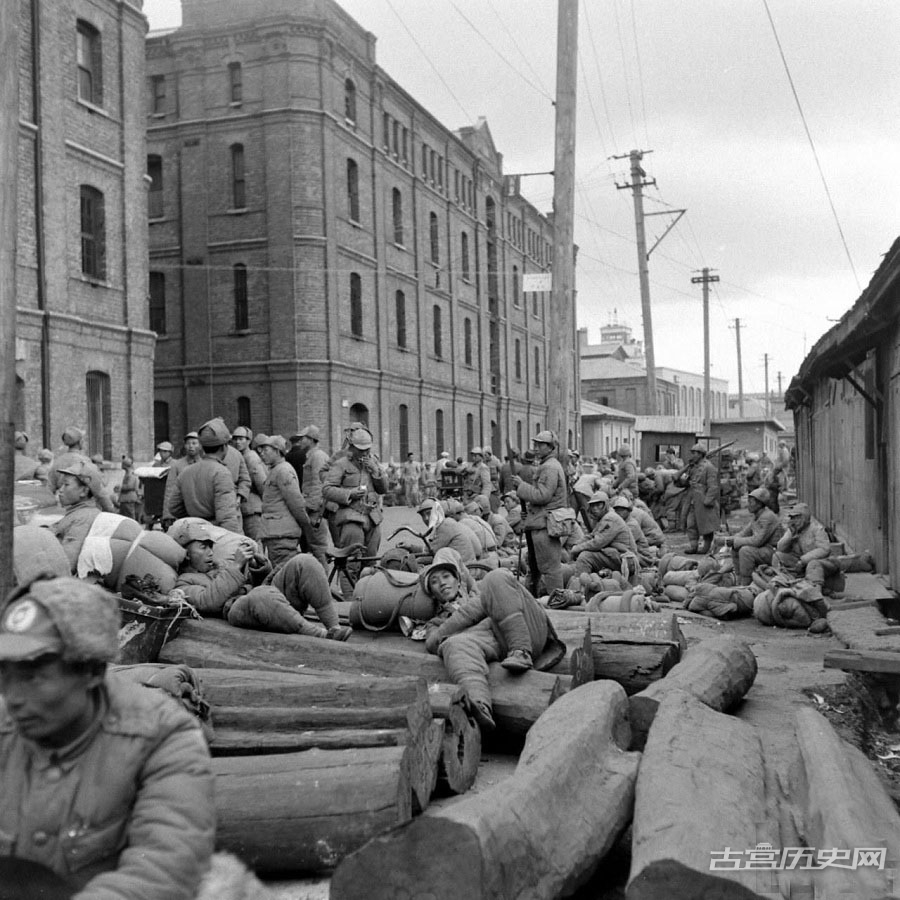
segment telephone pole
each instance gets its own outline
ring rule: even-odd
[[[740,333],[741,327],[741,320],[736,317],[734,326],[730,326],[736,330],[737,357],[738,373],[738,406],[740,419],[744,417],[744,401],[742,371],[741,342]]]
[[[703,294],[703,320],[704,342],[704,435],[711,435],[711,399],[710,376],[710,352],[709,329],[709,284],[720,280],[718,276],[710,274],[711,269],[704,267],[699,277],[692,277],[691,282],[702,284]]]
[[[574,184],[575,164],[578,0],[558,0],[557,70],[554,181],[554,223],[552,296],[550,324],[548,406],[548,426],[553,427],[554,419],[561,446],[568,446],[569,410],[569,388],[574,379],[573,367],[574,275]]]
[[[765,392],[765,415],[768,420],[770,412],[769,405],[769,353],[764,354]]]
[[[616,184],[617,189],[631,189],[633,193],[636,231],[645,354],[647,374],[647,414],[658,415],[658,408],[656,385],[655,360],[649,286],[648,257],[645,230],[645,216],[643,208],[643,186],[655,185],[655,180],[645,181],[646,173],[640,164],[645,151],[633,150],[628,154],[631,165],[631,182],[627,184]],[[626,158],[617,155],[616,159]]]
[[[782,372],[778,370],[777,375],[778,393],[779,399],[782,395]]]

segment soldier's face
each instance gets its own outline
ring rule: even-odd
[[[68,474],[64,475],[58,491],[61,506],[69,506],[79,502],[87,497],[88,490],[75,475]]]
[[[434,597],[443,603],[449,602],[457,596],[459,589],[459,581],[448,569],[439,569],[430,575],[428,581],[429,590]]]
[[[65,663],[57,656],[43,656],[34,661],[20,662],[0,662],[0,690],[16,728],[23,737],[46,747],[58,747],[66,745],[83,733],[92,719],[94,707],[91,691],[103,678],[93,670]]]
[[[201,573],[206,573],[212,568],[214,559],[213,554],[213,545],[205,541],[192,541],[186,548],[190,567],[195,571]]]
[[[200,453],[201,446],[198,438],[188,438],[185,442],[185,451],[187,456],[194,457]]]

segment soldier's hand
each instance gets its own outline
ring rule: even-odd
[[[234,562],[239,566],[243,566],[250,560],[253,558],[253,552],[251,548],[242,542],[236,548],[233,555]]]

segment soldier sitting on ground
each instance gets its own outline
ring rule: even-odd
[[[748,495],[748,508],[753,518],[732,540],[732,555],[737,586],[746,586],[751,584],[753,570],[760,565],[768,565],[772,560],[776,545],[782,534],[783,529],[778,517],[769,507],[769,494],[765,488],[756,488]]]
[[[218,615],[237,627],[339,640],[345,640],[352,634],[349,627],[340,625],[337,611],[323,568],[311,554],[296,554],[273,573],[267,558],[254,552],[250,541],[240,543],[230,561],[218,566],[214,560],[212,534],[203,523],[190,523],[179,534],[179,541],[188,554],[180,570],[176,585],[202,616]],[[322,624],[308,621],[303,614],[311,606]]]
[[[488,677],[488,663],[498,661],[510,672],[524,672],[532,668],[550,668],[561,659],[565,649],[554,632],[545,611],[509,570],[499,569],[490,572],[474,587],[468,588],[459,562],[453,551],[444,550],[436,554],[435,560],[420,576],[421,587],[439,606],[439,613],[426,624],[426,649],[442,658],[451,680],[467,689],[479,724],[484,729],[495,728]]]
[[[811,602],[815,605],[820,604],[820,614],[824,616],[826,611],[821,591],[826,579],[840,570],[836,560],[831,559],[831,543],[825,529],[818,523],[812,521],[810,509],[806,503],[796,503],[787,514],[787,526],[776,547],[773,562],[774,568],[805,579],[817,588],[816,594]]]

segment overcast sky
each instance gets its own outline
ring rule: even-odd
[[[615,187],[629,181],[628,160],[609,157],[645,149],[644,170],[657,185],[646,189],[645,212],[685,208],[688,212],[650,255],[650,288],[657,364],[703,372],[702,292],[690,279],[707,266],[721,279],[710,291],[711,372],[738,391],[734,320],[740,317],[744,392],[764,390],[763,354],[769,354],[770,390],[777,391],[779,371],[785,388],[811,346],[856,300],[900,230],[900,78],[895,60],[900,43],[900,1],[888,0],[768,0],[768,8],[807,123],[801,118],[764,0],[580,0],[576,164],[577,318],[593,342],[614,314],[643,338],[632,193]],[[486,116],[507,173],[546,171],[553,167],[557,3],[549,0],[345,0],[340,5],[377,37],[376,58],[381,67],[445,125],[454,129]],[[180,0],[144,0],[152,29],[180,24]],[[552,208],[552,178],[525,178],[522,190],[542,212]],[[648,218],[648,247],[665,231],[668,215]]]

